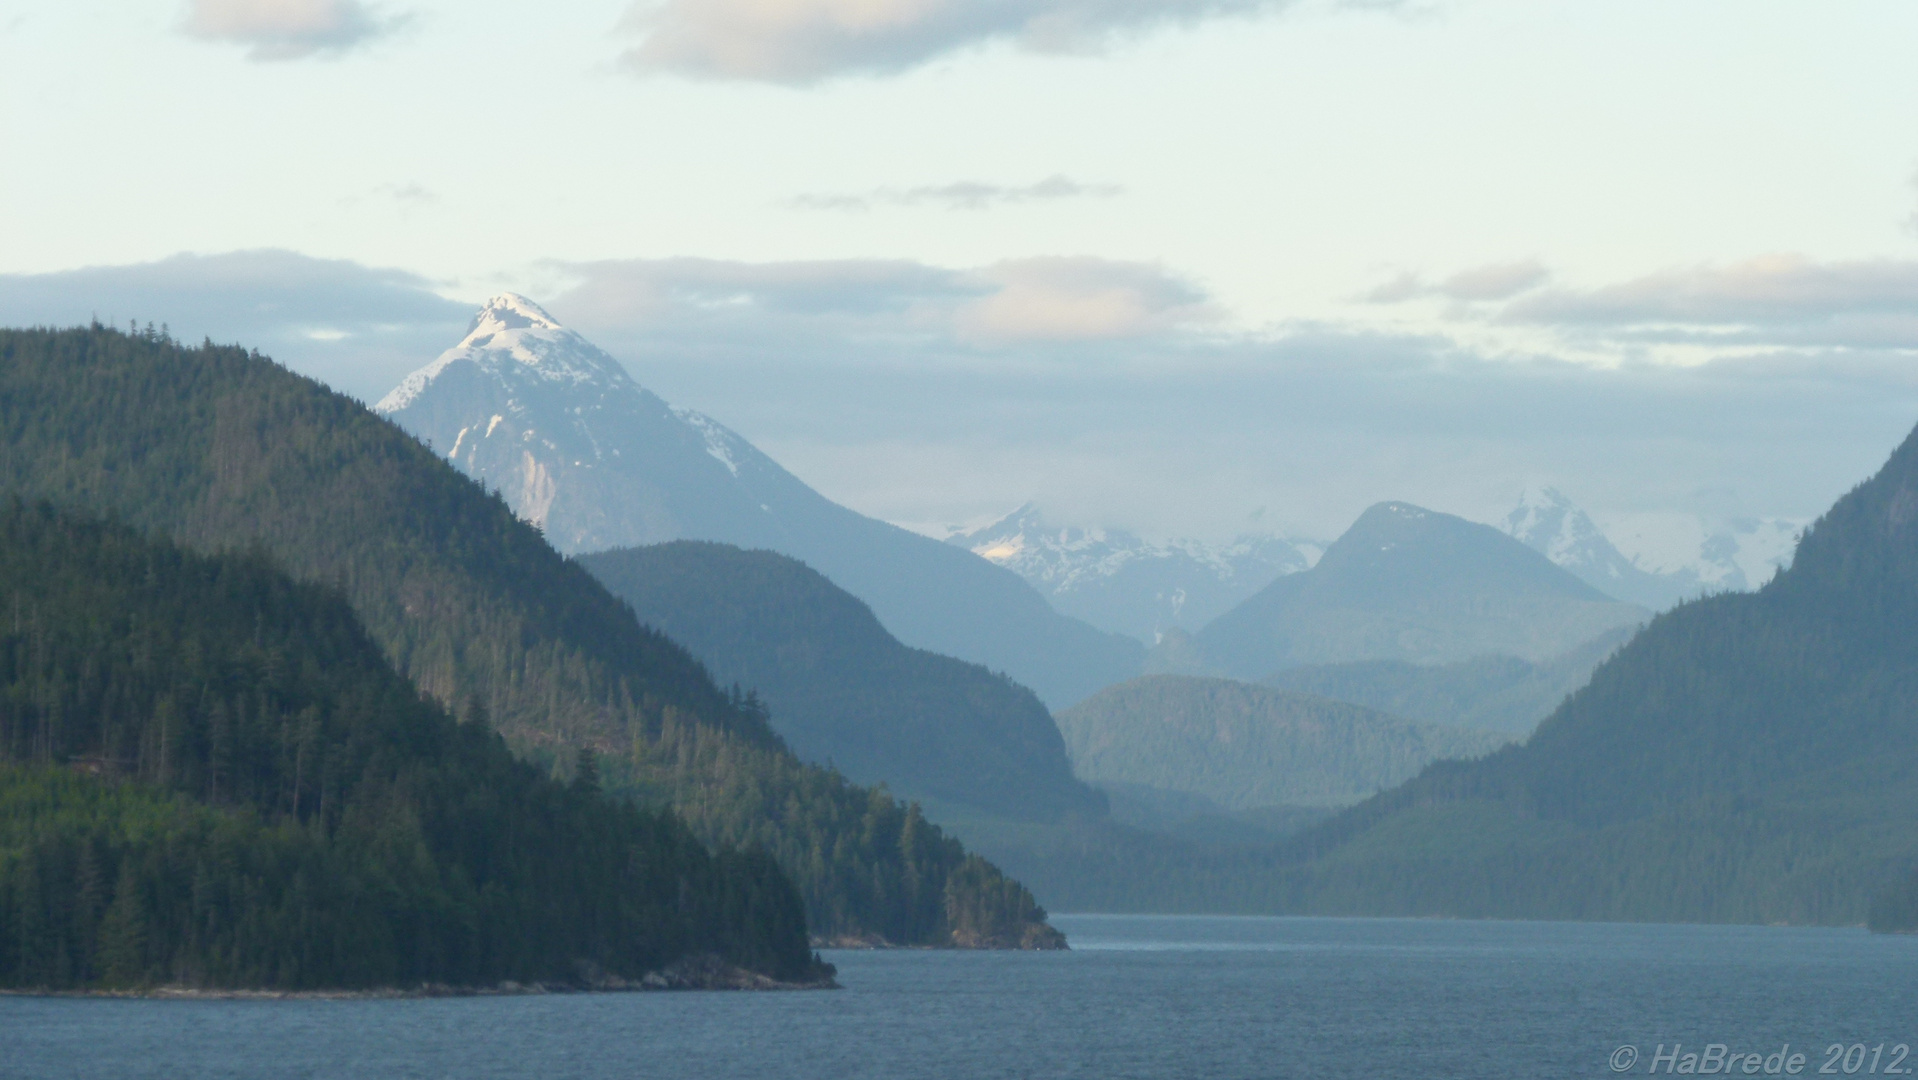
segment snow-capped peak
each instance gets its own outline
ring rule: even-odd
[[[1622,514],[1608,518],[1625,549],[1559,490],[1549,487],[1527,490],[1502,525],[1505,531],[1602,591],[1659,610],[1687,597],[1711,590],[1758,588],[1790,560],[1802,522],[1792,519],[1737,520],[1713,525],[1694,515],[1679,513]]]
[[[1269,534],[1245,534],[1225,544],[1183,539],[1152,541],[1119,528],[1066,526],[1048,520],[1040,508],[1029,502],[981,529],[951,528],[945,540],[1021,575],[1061,610],[1092,621],[1095,625],[1149,642],[1170,626],[1194,629],[1281,575],[1306,569],[1315,562],[1322,549]]]
[[[1544,554],[1563,567],[1587,566],[1596,570],[1603,568],[1615,578],[1617,572],[1610,564],[1625,562],[1593,520],[1556,488],[1528,488],[1521,495],[1518,505],[1504,521],[1504,531]]]
[[[538,304],[520,294],[507,292],[496,295],[487,301],[475,316],[468,333],[459,346],[471,345],[477,338],[488,337],[511,330],[531,328],[563,332],[564,327]]]
[[[487,301],[477,313],[465,338],[431,363],[409,375],[374,406],[375,411],[388,415],[406,409],[444,371],[462,361],[469,362],[512,388],[554,383],[566,388],[593,385],[609,388],[632,382],[619,362],[562,324],[532,300],[518,294],[504,292]]]

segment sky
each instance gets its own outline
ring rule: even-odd
[[[241,342],[368,402],[458,339],[474,306],[501,289],[525,293],[618,357],[650,389],[723,420],[828,495],[871,515],[922,525],[982,521],[1033,498],[1061,522],[1213,539],[1256,528],[1326,540],[1371,503],[1392,498],[1495,521],[1527,486],[1555,485],[1604,522],[1813,516],[1876,467],[1918,419],[1918,6],[1905,2],[1438,0],[466,0],[0,0],[0,325],[152,321],[185,338]]]

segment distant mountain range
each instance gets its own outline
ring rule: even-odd
[[[1608,595],[1658,611],[1708,592],[1752,590],[1766,583],[1780,567],[1788,565],[1804,522],[1788,519],[1739,519],[1711,529],[1694,519],[1679,518],[1659,523],[1656,536],[1636,535],[1638,543],[1657,552],[1627,557],[1585,512],[1553,487],[1527,491],[1501,525],[1506,532]]]
[[[1155,646],[1171,631],[1193,633],[1280,576],[1312,568],[1324,549],[1321,543],[1267,533],[1249,533],[1223,543],[1192,539],[1150,541],[1122,529],[1062,524],[1029,503],[985,527],[948,527],[944,538],[1021,575],[1062,612]],[[1741,518],[1712,524],[1688,515],[1634,516],[1614,526],[1619,543],[1558,489],[1529,489],[1498,527],[1610,597],[1658,611],[1705,593],[1756,589],[1789,561],[1804,520],[1782,518]]]
[[[1268,534],[1246,534],[1222,545],[1183,539],[1156,543],[1119,529],[1062,527],[1048,521],[1030,502],[993,524],[974,530],[955,530],[947,540],[1020,575],[1048,598],[1056,609],[1098,627],[1155,645],[1168,629],[1194,631],[1282,575],[1308,569],[1321,553],[1317,545]]]
[[[1153,655],[1162,670],[1216,673],[1252,682],[1293,666],[1390,659],[1424,665],[1456,663],[1487,656],[1510,656],[1529,661],[1545,661],[1617,628],[1640,623],[1650,614],[1641,607],[1616,601],[1497,529],[1394,501],[1369,508],[1310,570],[1279,578],[1186,640],[1168,638]]]
[[[1045,707],[1030,690],[977,665],[903,645],[887,633],[866,605],[799,561],[770,551],[748,551],[719,543],[682,541],[582,556],[579,561],[644,621],[687,647],[723,685],[747,687],[764,699],[774,730],[805,760],[834,766],[859,784],[885,783],[895,795],[1028,820],[1051,820],[1071,811],[1104,815],[1104,799],[1075,778],[1059,733]]]
[[[514,512],[539,526],[554,546],[569,554],[688,538],[773,550],[801,559],[868,604],[888,630],[906,643],[1006,672],[1058,707],[1137,673],[1144,650],[1138,642],[1060,614],[1016,574],[955,547],[855,513],[818,494],[734,432],[707,416],[673,407],[634,381],[618,362],[522,296],[504,294],[485,304],[463,341],[408,377],[375,406],[470,476],[499,491]]]

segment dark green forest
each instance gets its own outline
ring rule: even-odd
[[[580,749],[594,751],[606,790],[653,806],[671,804],[702,841],[720,847],[751,834],[800,885],[815,934],[941,945],[952,939],[943,915],[949,886],[962,907],[969,883],[949,878],[960,859],[926,856],[910,810],[794,759],[748,698],[723,692],[684,649],[643,625],[580,566],[557,555],[533,527],[418,441],[349,399],[239,347],[179,345],[162,334],[131,334],[96,326],[80,330],[0,330],[0,492],[105,516],[202,552],[252,551],[303,581],[336,588],[394,669],[462,721],[485,720],[517,754],[565,777]]]
[[[644,811],[606,798],[587,775],[568,785],[517,759],[483,722],[460,723],[395,673],[334,589],[291,581],[259,554],[200,556],[110,525],[16,502],[0,509],[0,986],[52,988],[190,986],[311,988],[547,981],[589,984],[608,975],[633,979],[683,958],[710,953],[783,980],[816,978],[799,894],[768,856],[725,849],[716,857],[669,811]]]
[[[893,638],[865,604],[798,560],[770,551],[747,551],[723,543],[682,541],[585,555],[578,560],[647,623],[685,645],[723,683],[754,687],[768,705],[775,730],[806,760],[830,764],[865,784],[883,781],[906,796],[959,804],[1001,815],[1049,821],[1071,812],[1103,814],[1102,796],[1075,778],[1054,719],[1033,692],[981,666],[906,646]]]

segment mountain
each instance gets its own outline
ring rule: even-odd
[[[1607,594],[1657,611],[1708,592],[1758,588],[1790,560],[1804,522],[1785,519],[1735,519],[1710,530],[1694,518],[1648,518],[1638,521],[1631,534],[1641,554],[1628,558],[1589,517],[1556,488],[1527,491],[1502,525],[1504,531]]]
[[[1503,523],[1504,531],[1606,594],[1655,610],[1663,610],[1702,591],[1696,576],[1679,573],[1654,574],[1643,569],[1619,551],[1590,518],[1555,488],[1524,492],[1519,503]]]
[[[457,721],[397,673],[336,590],[292,581],[259,555],[198,556],[123,528],[16,502],[0,509],[0,591],[13,611],[0,632],[0,927],[0,987],[63,989],[182,983],[208,987],[299,988],[635,981],[710,953],[775,979],[816,980],[826,974],[809,951],[802,900],[791,882],[764,854],[710,853],[675,816],[608,801],[587,774],[570,786],[513,757],[495,732]]]
[[[1204,665],[1233,678],[1259,679],[1290,666],[1369,660],[1398,660],[1421,664],[1455,663],[1491,654],[1544,661],[1613,629],[1641,622],[1647,611],[1615,601],[1497,529],[1394,501],[1369,508],[1310,570],[1282,577],[1205,627],[1179,649],[1195,648]]]
[[[708,845],[769,851],[800,888],[815,934],[926,944],[989,939],[1023,941],[1044,915],[1030,903],[1014,923],[997,928],[955,925],[955,914],[1010,911],[1021,887],[971,865],[965,850],[911,808],[792,756],[752,703],[724,694],[685,649],[647,628],[582,568],[564,558],[504,503],[406,433],[353,401],[237,347],[186,348],[160,335],[131,335],[98,326],[71,330],[0,330],[0,491],[117,520],[199,551],[257,550],[299,580],[337,587],[397,671],[464,721],[490,723],[519,754],[564,774],[580,748],[596,750],[602,783],[617,796],[673,805]]]
[[[885,783],[894,794],[1035,820],[1050,820],[1068,812],[1104,813],[1103,799],[1075,779],[1054,719],[1031,691],[982,667],[899,644],[860,601],[797,560],[769,551],[750,551],[711,542],[682,541],[584,556],[578,561],[649,624],[686,646],[721,683],[748,687],[764,698],[774,729],[803,760],[832,765],[860,784]]]
[[[1057,716],[1077,773],[1087,781],[1140,786],[1203,797],[1227,809],[1346,806],[1409,778],[1435,759],[1482,756],[1505,743],[1502,736],[1406,721],[1357,706],[1229,680],[1162,675],[1139,678],[1106,690]]]
[[[1036,507],[1028,503],[997,522],[976,530],[955,532],[947,541],[1015,572],[1046,596],[1056,609],[1099,628],[1156,644],[1169,629],[1196,630],[1280,576],[1309,568],[1320,552],[1315,545],[1290,541],[1273,535],[1246,534],[1227,544],[1210,544],[1192,539],[1153,543],[1123,530],[1058,527],[1047,522]]]
[[[1872,899],[1918,865],[1918,677],[1918,475],[1918,432],[1912,433],[1876,476],[1843,497],[1805,533],[1792,564],[1756,593],[1722,593],[1685,604],[1655,619],[1520,745],[1473,763],[1439,766],[1301,836],[1284,856],[1294,861],[1289,905],[1295,909],[1490,916],[1856,924],[1872,913]]]
[[[1486,656],[1452,664],[1428,666],[1390,660],[1300,666],[1281,670],[1263,681],[1267,686],[1358,704],[1407,719],[1526,736],[1567,697],[1588,682],[1595,669],[1638,630],[1634,625],[1615,629],[1560,656],[1536,663],[1511,656]]]
[[[954,547],[848,510],[821,496],[718,421],[668,404],[633,380],[619,363],[523,297],[505,293],[483,306],[465,340],[404,380],[374,408],[423,439],[466,474],[499,491],[516,513],[539,526],[557,549],[568,554],[697,538],[781,552],[804,561],[868,604],[888,630],[905,643],[1004,671],[1057,706],[1136,673],[1144,651],[1138,643],[1061,615],[1017,575]]]

